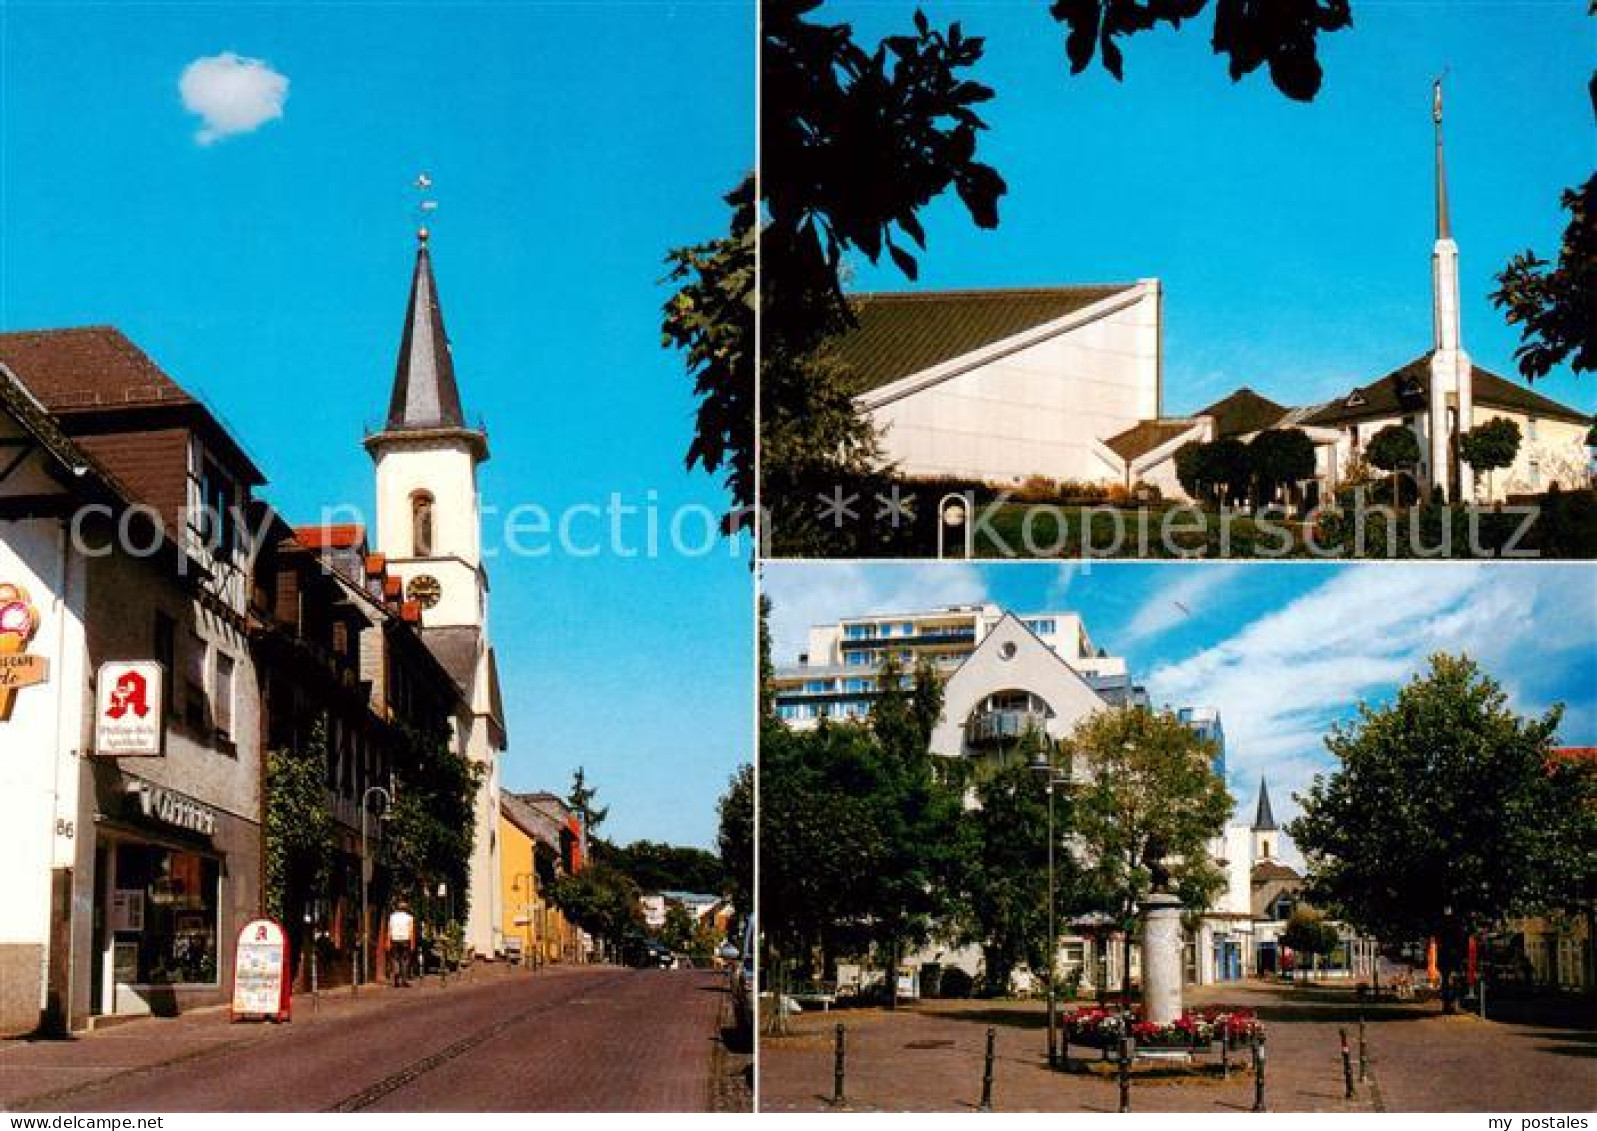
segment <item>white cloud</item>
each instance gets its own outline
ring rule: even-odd
[[[1163,571],[1166,576],[1175,576],[1174,580],[1152,591],[1119,635],[1119,643],[1127,645],[1159,635],[1181,623],[1186,618],[1203,615],[1205,601],[1211,594],[1223,588],[1236,577],[1239,571],[1252,568],[1246,565],[1193,563],[1187,567]]]
[[[203,124],[194,137],[199,144],[208,145],[227,136],[251,132],[266,122],[282,117],[290,81],[262,60],[241,57],[231,51],[197,59],[188,64],[180,77],[179,88],[185,109],[201,118]]]
[[[1468,654],[1502,684],[1514,710],[1529,714],[1547,709],[1550,688],[1566,687],[1573,663],[1597,629],[1597,601],[1581,568],[1430,564],[1351,567],[1298,599],[1246,625],[1229,638],[1180,661],[1156,667],[1147,678],[1155,703],[1219,707],[1227,733],[1229,776],[1242,813],[1252,802],[1261,773],[1269,778],[1277,817],[1284,821],[1299,811],[1290,794],[1305,790],[1315,773],[1333,768],[1322,742],[1331,725],[1362,699],[1385,701],[1438,651]],[[1578,719],[1587,712],[1572,701]]]
[[[987,583],[979,568],[969,563],[908,564],[886,563],[793,564],[772,563],[764,567],[762,589],[772,602],[770,623],[773,662],[790,665],[807,649],[808,629],[850,616],[919,611],[946,605],[987,601]]]

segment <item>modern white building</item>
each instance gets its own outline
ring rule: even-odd
[[[459,687],[471,710],[469,727],[457,737],[464,753],[486,770],[478,801],[466,943],[479,955],[492,956],[502,949],[498,848],[500,760],[507,743],[496,658],[489,631],[489,577],[483,561],[478,467],[489,458],[487,432],[466,422],[432,268],[428,232],[421,230],[394,381],[384,428],[364,439],[376,467],[376,545],[391,575],[401,580],[406,599],[420,605],[424,640]]]
[[[906,479],[951,477],[1010,487],[1037,480],[1124,487],[1152,486],[1167,498],[1187,498],[1176,474],[1175,456],[1185,445],[1232,437],[1247,443],[1266,429],[1301,429],[1316,446],[1317,468],[1308,493],[1325,499],[1358,468],[1370,437],[1390,423],[1413,429],[1423,455],[1415,474],[1423,484],[1443,486],[1449,499],[1501,500],[1510,495],[1589,485],[1591,416],[1474,364],[1464,347],[1456,244],[1447,200],[1439,87],[1435,100],[1436,232],[1432,258],[1432,345],[1429,351],[1331,401],[1308,405],[1279,402],[1246,387],[1188,416],[1165,416],[1162,348],[1163,295],[1157,279],[1114,285],[859,294],[851,297],[857,325],[837,340],[834,352],[858,383],[857,406],[877,428],[885,458]],[[1459,461],[1456,436],[1496,416],[1518,424],[1522,443],[1514,465],[1477,481]]]

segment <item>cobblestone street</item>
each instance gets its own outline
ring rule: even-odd
[[[1190,1007],[1231,1006],[1256,1010],[1267,1031],[1267,1110],[1306,1112],[1423,1111],[1588,1111],[1597,1106],[1597,1031],[1572,1026],[1485,1022],[1467,1014],[1442,1018],[1435,1004],[1361,1006],[1343,989],[1294,990],[1271,985],[1250,983],[1188,990]],[[846,1025],[846,1111],[975,1111],[980,1100],[985,1036],[989,1026],[996,1030],[994,1110],[1116,1112],[1119,1094],[1114,1078],[1052,1072],[1046,1066],[1045,1010],[1039,1001],[928,1001],[895,1014],[879,1009],[805,1013],[791,1020],[791,1037],[763,1039],[761,1054],[761,1110],[779,1112],[831,1110],[834,1028]],[[1254,1079],[1244,1070],[1229,1080],[1137,1079],[1133,1086],[1132,1111],[1247,1112],[1253,1107]],[[1355,1047],[1359,1014],[1366,1017],[1371,1078],[1346,1099],[1338,1031],[1345,1026]],[[1072,1048],[1072,1060],[1099,1055]]]

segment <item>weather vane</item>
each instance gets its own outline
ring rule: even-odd
[[[433,184],[432,177],[426,172],[421,172],[412,184],[419,194],[417,213],[419,225],[417,235],[424,244],[428,239],[430,234],[427,223],[430,214],[436,210],[437,202],[429,197]]]

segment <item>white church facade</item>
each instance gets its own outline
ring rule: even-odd
[[[1162,287],[1156,278],[1116,285],[862,294],[851,297],[856,323],[832,348],[859,384],[855,403],[876,429],[885,460],[904,479],[960,479],[1009,488],[1037,480],[1124,488],[1155,487],[1164,498],[1187,499],[1176,473],[1175,455],[1186,445],[1231,437],[1247,442],[1266,429],[1301,429],[1316,446],[1316,473],[1309,493],[1325,500],[1361,466],[1363,449],[1379,429],[1393,423],[1413,429],[1422,455],[1414,474],[1423,488],[1441,488],[1449,500],[1501,501],[1510,495],[1589,486],[1591,416],[1474,364],[1464,348],[1460,309],[1458,257],[1447,200],[1439,88],[1436,95],[1436,235],[1432,259],[1432,349],[1337,399],[1310,405],[1284,405],[1245,388],[1193,414],[1164,415]],[[1515,421],[1522,440],[1513,466],[1478,478],[1459,459],[1457,436],[1496,416]]]

